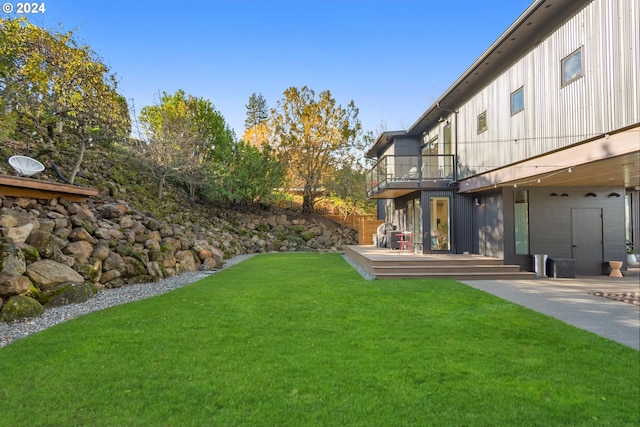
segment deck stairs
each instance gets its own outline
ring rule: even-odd
[[[497,258],[475,255],[436,254],[424,255],[401,253],[399,251],[371,246],[348,246],[345,251],[345,255],[369,274],[377,279],[393,279],[416,278],[422,279],[437,278],[450,278],[456,280],[476,280],[532,279],[536,276],[533,272],[521,271],[520,265],[505,265],[501,258]]]

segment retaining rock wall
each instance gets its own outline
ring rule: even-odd
[[[333,226],[317,218],[299,218],[292,214],[243,215],[227,212],[221,217],[202,218],[201,224],[166,222],[128,208],[125,203],[105,203],[91,200],[86,203],[75,203],[65,199],[41,200],[7,197],[0,197],[0,321],[10,321],[24,317],[38,316],[46,307],[84,301],[102,287],[118,287],[133,283],[152,282],[187,271],[216,269],[221,267],[225,259],[239,254],[299,250],[340,251],[345,245],[358,243],[355,230]]]

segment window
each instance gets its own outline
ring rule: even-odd
[[[478,114],[477,123],[477,132],[478,134],[483,132],[487,130],[487,114],[486,109],[484,112],[479,115]]]
[[[511,115],[514,115],[520,111],[524,110],[524,88],[522,87],[511,94]]]
[[[443,154],[448,155],[452,154],[452,136],[451,123],[448,123],[444,126],[443,131]]]
[[[515,233],[515,251],[517,255],[522,255],[529,254],[529,234],[528,195],[528,191],[524,190],[525,191],[515,191],[514,197]]]
[[[583,76],[582,59],[582,48],[578,49],[566,57],[561,61],[562,77],[562,86],[565,86],[574,81],[578,79]]]
[[[439,155],[438,137],[437,135],[427,142],[421,149],[422,159],[422,179],[435,179],[440,177],[439,164],[439,160],[438,153]]]

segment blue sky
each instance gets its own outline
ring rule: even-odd
[[[318,92],[328,89],[341,105],[354,99],[364,129],[378,132],[383,125],[388,131],[406,129],[489,47],[530,4],[532,0],[216,0],[152,0],[45,0],[45,13],[27,15],[31,23],[52,29],[74,30],[78,39],[91,46],[118,77],[121,94],[135,101],[136,110],[154,103],[158,93],[182,89],[189,94],[210,100],[240,138],[243,133],[247,101],[252,93],[262,93],[270,107],[274,107],[286,88],[307,86]]]

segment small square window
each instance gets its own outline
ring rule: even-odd
[[[562,73],[562,85],[565,86],[574,81],[578,79],[583,76],[582,57],[582,48],[578,49],[563,59],[561,63]]]
[[[511,115],[514,115],[520,111],[524,110],[524,88],[522,87],[511,94]]]
[[[478,134],[483,132],[487,130],[487,114],[486,109],[484,112],[479,115],[478,114],[477,123],[477,132]]]

